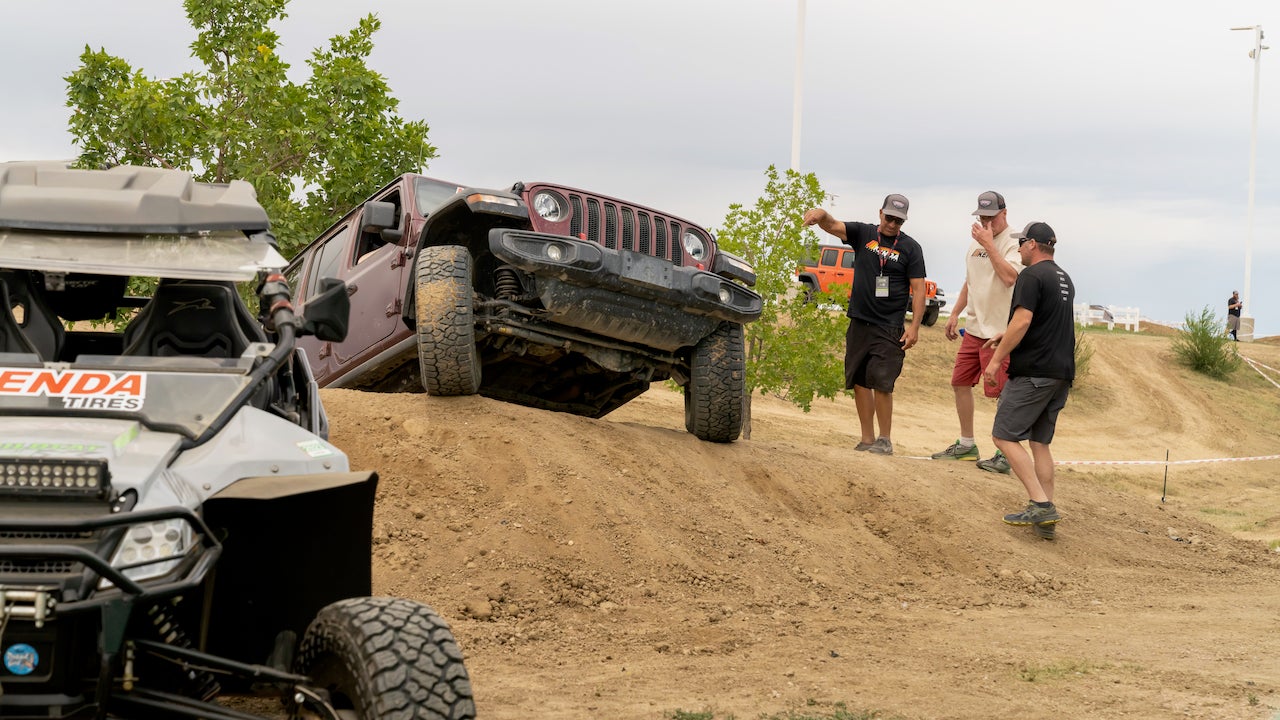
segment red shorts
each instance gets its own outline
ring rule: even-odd
[[[956,356],[951,385],[955,387],[972,387],[982,382],[985,396],[989,398],[998,397],[1008,378],[1007,373],[1009,358],[1006,356],[997,375],[997,384],[993,385],[987,384],[983,378],[983,373],[994,354],[994,350],[982,347],[988,340],[966,333],[961,340],[961,344]]]

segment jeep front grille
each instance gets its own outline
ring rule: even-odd
[[[684,231],[681,223],[637,206],[631,206],[580,194],[575,192],[567,192],[571,210],[570,235],[600,244],[611,249],[624,249],[668,260],[676,265],[684,265],[684,254],[678,241]]]
[[[18,560],[0,560],[0,574],[7,575],[51,575],[55,574],[64,575],[82,572],[83,568],[80,564],[69,560],[41,560],[28,561]]]

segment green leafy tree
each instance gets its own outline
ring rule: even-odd
[[[747,404],[743,437],[750,438],[750,397],[757,391],[772,394],[792,402],[808,412],[815,397],[833,398],[843,390],[842,349],[846,324],[841,308],[846,298],[836,293],[816,293],[811,303],[795,281],[795,271],[804,258],[817,256],[818,237],[801,223],[804,210],[823,205],[829,198],[814,174],[801,174],[790,169],[781,175],[775,166],[767,168],[764,192],[752,206],[731,205],[723,227],[716,232],[719,246],[752,262],[758,276],[755,288],[764,299],[761,319],[745,327]]]
[[[187,16],[198,34],[190,53],[204,68],[169,79],[152,79],[120,58],[85,47],[80,66],[67,78],[67,104],[72,110],[69,128],[81,150],[78,162],[83,168],[128,164],[186,169],[206,183],[242,179],[253,182],[285,255],[291,256],[332,222],[396,174],[424,169],[437,150],[427,142],[428,126],[424,121],[406,121],[397,115],[398,104],[384,78],[366,65],[380,21],[370,13],[348,32],[331,38],[327,48],[315,49],[307,61],[311,77],[299,85],[286,77],[290,66],[277,55],[279,37],[268,26],[284,18],[288,0],[184,0]]]

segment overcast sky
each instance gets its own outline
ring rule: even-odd
[[[906,231],[924,245],[929,273],[954,301],[963,278],[963,259],[977,194],[996,188],[1008,198],[1011,225],[1044,219],[1059,236],[1058,262],[1074,277],[1080,302],[1139,307],[1144,316],[1169,323],[1208,305],[1221,317],[1231,290],[1244,290],[1253,81],[1252,34],[1228,28],[1261,24],[1280,42],[1280,3],[1275,0],[1075,0],[1071,2],[907,0],[890,3],[806,0],[801,165],[837,197],[828,207],[840,219],[872,221],[885,193],[903,192],[913,203]],[[468,185],[506,186],[518,180],[550,180],[632,199],[716,228],[733,202],[749,204],[763,191],[765,168],[790,166],[796,49],[797,0],[569,0],[460,2],[389,0],[367,5],[349,0],[295,0],[279,26],[281,53],[301,81],[309,52],[372,10],[383,20],[370,65],[388,78],[404,118],[426,120],[439,154],[426,173]],[[69,158],[77,154],[66,129],[65,82],[85,45],[106,50],[155,78],[196,68],[187,48],[195,36],[178,0],[47,0],[37,3],[0,1],[0,22],[8,39],[0,47],[0,160]],[[1245,313],[1256,317],[1258,335],[1280,334],[1280,154],[1280,50],[1262,54],[1251,292]]]

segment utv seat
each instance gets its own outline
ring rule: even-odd
[[[193,356],[215,358],[238,358],[253,343],[266,342],[265,334],[241,301],[232,282],[172,280],[160,281],[152,298],[126,328],[123,354],[129,356]]]
[[[55,361],[59,359],[65,339],[65,329],[60,319],[45,299],[43,281],[37,283],[30,270],[0,269],[0,280],[5,284],[4,297],[7,301],[5,312],[14,320],[29,343],[35,348],[35,352],[45,361]],[[22,320],[18,323],[12,309],[22,308]]]
[[[23,331],[12,311],[12,305],[6,301],[0,308],[0,352],[7,353],[21,353],[39,355],[38,350]],[[8,287],[4,280],[0,278],[0,295],[8,297]]]

